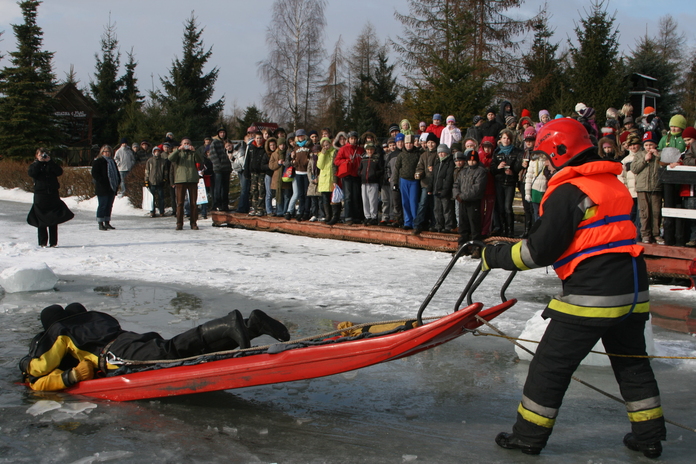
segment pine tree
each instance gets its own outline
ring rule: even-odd
[[[384,133],[383,125],[377,112],[373,100],[371,99],[372,91],[372,80],[366,75],[362,74],[360,77],[360,84],[355,88],[351,99],[349,116],[348,120],[349,126],[352,130],[356,130],[360,134],[369,131],[378,134]]]
[[[120,52],[118,46],[118,40],[116,32],[116,24],[111,22],[111,17],[105,27],[104,32],[100,40],[101,48],[101,57],[95,53],[96,62],[94,80],[90,84],[91,94],[96,103],[96,107],[99,117],[94,120],[94,139],[96,144],[116,144],[119,140],[118,126],[123,112],[123,98],[122,83],[118,76],[120,64]]]
[[[520,97],[517,101],[520,107],[529,109],[534,113],[546,108],[551,113],[560,113],[572,103],[562,100],[567,93],[566,77],[564,73],[563,59],[557,56],[558,44],[552,44],[550,40],[553,34],[548,27],[548,18],[545,13],[539,14],[539,20],[532,27],[534,31],[533,43],[529,51],[521,56],[525,78],[519,85],[519,93]]]
[[[54,120],[50,94],[55,88],[55,77],[52,70],[52,62],[53,52],[41,51],[43,31],[36,23],[38,5],[41,1],[27,0],[19,3],[24,20],[22,24],[12,25],[17,41],[17,50],[10,53],[11,65],[4,68],[0,74],[0,143],[2,153],[11,157],[32,157],[39,146],[53,146],[59,139],[56,121]]]
[[[204,67],[212,55],[212,47],[206,50],[202,41],[203,28],[199,28],[193,11],[184,25],[183,48],[183,55],[181,59],[177,58],[172,62],[168,78],[160,78],[164,91],[160,98],[166,110],[168,119],[171,126],[168,130],[180,135],[190,137],[194,140],[202,140],[205,136],[215,133],[215,125],[224,107],[224,97],[211,104],[215,83],[218,77],[219,70],[216,66],[209,73],[204,73]]]
[[[125,74],[121,77],[120,82],[123,94],[123,104],[121,116],[118,125],[118,131],[120,136],[130,137],[134,140],[146,138],[140,131],[143,117],[142,109],[144,97],[139,92],[135,70],[138,64],[135,59],[133,48],[127,54],[128,60],[125,66]]]
[[[623,61],[618,52],[618,43],[619,31],[614,25],[616,18],[615,14],[610,17],[605,8],[605,0],[595,0],[592,4],[590,13],[580,20],[581,24],[576,26],[575,31],[577,36],[578,46],[570,43],[571,68],[569,72],[569,80],[572,92],[576,102],[582,102],[596,110],[597,114],[603,114],[606,109],[610,107],[620,108],[627,95],[627,82]]]
[[[318,107],[319,109],[317,123],[317,127],[329,127],[333,134],[347,126],[347,99],[348,85],[345,74],[347,62],[342,50],[343,43],[340,35],[329,58],[329,63],[325,79],[319,84],[319,93],[320,97]]]
[[[236,125],[238,129],[236,134],[234,134],[237,139],[243,139],[247,132],[247,130],[252,124],[268,121],[268,116],[263,112],[254,104],[246,107],[243,115],[241,118],[237,118],[237,123]]]
[[[687,118],[688,121],[693,121],[696,117],[696,51],[692,52],[688,61],[690,64],[684,75],[683,90],[681,97],[681,103],[680,105],[683,111],[683,115]]]
[[[411,86],[408,99],[404,98],[406,109],[411,111],[420,119],[428,120],[434,112],[454,115],[463,120],[481,112],[487,107],[498,89],[490,79],[492,70],[489,66],[479,66],[476,56],[482,46],[477,40],[477,30],[474,25],[475,17],[467,1],[454,2],[447,0],[409,0],[409,15],[395,14],[396,18],[403,23],[405,30],[404,37],[394,44],[396,50],[402,55]]]

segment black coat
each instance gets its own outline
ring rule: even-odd
[[[91,172],[95,186],[95,194],[98,196],[115,196],[118,189],[118,185],[115,191],[111,187],[108,174],[108,167],[107,160],[102,156],[100,156],[94,160]],[[119,181],[120,185],[120,174],[116,171]]]
[[[496,184],[499,183],[507,187],[516,186],[518,182],[518,177],[519,173],[522,169],[522,161],[524,157],[524,151],[517,147],[513,147],[508,157],[506,156],[498,148],[495,150],[490,167],[491,172],[494,177]],[[498,169],[498,167],[502,161],[507,163],[512,173],[507,175],[505,169]]]
[[[452,199],[452,189],[454,181],[454,175],[453,175],[455,166],[451,156],[448,156],[442,160],[438,156],[433,165],[433,170],[429,186],[428,191],[438,198],[447,199]]]
[[[52,160],[45,162],[37,161],[31,164],[28,170],[28,175],[34,179],[34,201],[31,209],[27,217],[27,223],[35,227],[46,227],[63,223],[73,218],[74,215],[60,198],[59,193],[59,185],[58,178],[63,172],[62,168]]]

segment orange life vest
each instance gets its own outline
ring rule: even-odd
[[[544,202],[559,186],[568,183],[573,184],[589,197],[594,204],[586,210],[584,218],[578,226],[571,244],[561,257],[553,265],[558,276],[563,280],[569,277],[580,262],[592,256],[608,253],[628,253],[635,257],[639,256],[643,251],[642,247],[636,244],[636,228],[630,218],[633,200],[628,190],[617,177],[622,171],[622,164],[609,161],[597,161],[584,164],[576,167],[572,166],[565,167],[550,179],[547,190],[540,206],[540,215],[543,215]]]

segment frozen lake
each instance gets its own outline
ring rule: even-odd
[[[626,450],[620,441],[629,428],[624,407],[576,383],[571,385],[550,443],[539,458],[500,449],[492,440],[498,432],[511,430],[528,363],[518,361],[511,344],[505,340],[467,335],[436,349],[401,360],[335,376],[285,384],[130,403],[114,403],[54,394],[36,394],[18,384],[17,361],[26,353],[29,340],[39,329],[38,312],[48,304],[80,301],[89,308],[108,312],[118,318],[126,330],[157,331],[168,337],[239,307],[243,313],[258,307],[287,323],[293,338],[328,331],[333,320],[367,321],[412,316],[449,260],[447,254],[210,227],[210,221],[199,221],[202,230],[175,232],[173,218],[150,219],[124,206],[112,222],[117,231],[99,232],[89,205],[71,205],[77,218],[61,227],[58,249],[38,249],[34,229],[26,224],[27,199],[11,198],[23,202],[0,201],[0,270],[21,263],[46,262],[60,278],[56,291],[0,295],[0,368],[4,385],[0,391],[0,462],[159,462],[368,463],[543,462],[646,462],[641,454]],[[695,361],[654,361],[666,418],[696,427]],[[519,335],[527,319],[559,289],[555,276],[543,269],[519,274],[507,294],[519,298],[521,303],[493,322],[512,335]],[[465,258],[457,267],[425,315],[448,313],[476,263]],[[662,461],[692,463],[696,450],[693,433],[669,425]],[[695,338],[654,328],[657,354],[695,356]],[[615,395],[619,392],[610,369],[583,367],[577,376]],[[488,305],[494,304],[503,274],[492,274],[475,296]],[[654,297],[682,302],[693,301],[694,292],[652,288]],[[5,198],[21,194],[4,191]]]

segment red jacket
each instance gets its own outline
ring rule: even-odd
[[[442,131],[444,130],[445,126],[441,124],[439,125],[430,124],[426,129],[426,133],[427,132],[435,134],[438,138],[441,138]]]
[[[352,145],[347,143],[339,149],[334,159],[334,165],[338,167],[337,173],[341,172],[340,166],[347,163],[347,176],[359,177],[359,169],[361,162],[361,157],[365,150],[360,145]]]

